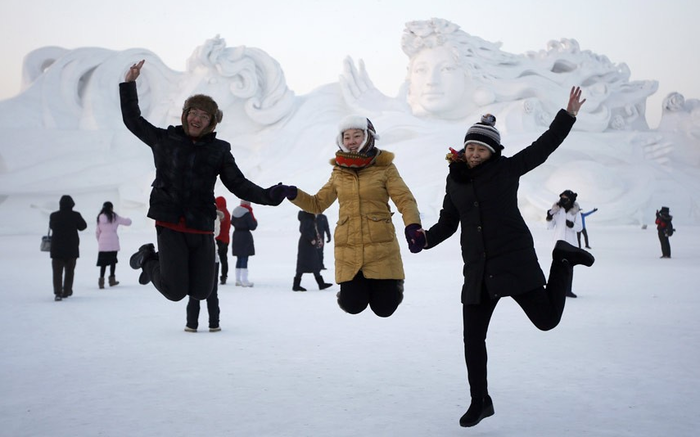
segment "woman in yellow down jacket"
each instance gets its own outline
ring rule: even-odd
[[[418,207],[415,199],[393,163],[394,153],[375,149],[375,141],[379,138],[370,120],[364,117],[352,115],[345,118],[340,123],[337,143],[340,149],[331,161],[333,168],[329,181],[313,196],[292,186],[284,189],[286,197],[303,210],[316,214],[321,213],[339,199],[339,219],[335,229],[335,270],[336,282],[340,284],[340,291],[337,296],[339,307],[351,314],[359,314],[369,305],[375,314],[381,317],[390,317],[403,299],[404,271],[389,204],[390,198],[402,215],[409,248],[412,252],[418,252],[423,248],[425,241],[421,228]]]

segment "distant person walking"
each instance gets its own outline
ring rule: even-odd
[[[321,245],[319,248],[319,254],[321,261],[321,269],[324,270],[326,269],[324,262],[324,253],[325,243],[331,242],[331,234],[327,217],[321,213],[316,215],[316,222],[317,226],[321,239]]]
[[[312,273],[321,291],[332,286],[330,283],[326,283],[320,273],[322,266],[322,259],[319,251],[322,247],[323,239],[317,226],[316,216],[314,214],[299,210],[298,217],[300,223],[299,228],[300,235],[298,243],[297,260],[295,278],[294,276],[292,291],[303,292],[308,290],[300,285],[303,273]]]
[[[661,258],[671,258],[671,250],[669,238],[672,236],[675,230],[672,224],[672,217],[669,208],[664,206],[659,210],[656,211],[656,221],[658,237],[661,245],[662,254]]]
[[[235,267],[236,269],[236,286],[253,287],[254,283],[250,282],[248,278],[248,265],[249,257],[255,255],[254,239],[252,233],[257,228],[258,223],[253,213],[252,205],[248,201],[242,200],[239,205],[232,211],[231,220],[231,224],[234,229],[233,234],[231,239],[232,255],[237,258]]]
[[[79,237],[78,232],[87,229],[87,223],[79,212],[73,210],[75,204],[71,196],[64,195],[60,198],[58,211],[51,213],[49,226],[53,233],[50,254],[52,261],[54,300],[58,301],[71,296],[73,292],[74,272],[79,254]]]
[[[566,190],[560,194],[558,202],[553,205],[546,213],[546,220],[548,225],[548,229],[554,230],[554,244],[558,241],[565,241],[572,245],[577,244],[577,234],[583,229],[580,206],[576,203],[577,193],[570,190]],[[573,298],[578,297],[569,287],[565,296]]]
[[[221,270],[220,282],[222,286],[227,283],[228,267],[228,249],[230,241],[231,216],[227,208],[226,198],[220,196],[215,199],[217,208],[218,211],[222,212],[224,217],[221,219],[220,230],[216,236],[217,250],[220,262]]]
[[[582,230],[579,232],[577,232],[577,237],[578,247],[581,248],[581,236],[583,233],[585,245],[585,249],[590,249],[589,238],[586,225],[586,220],[585,222],[586,217],[598,211],[598,208],[595,208],[587,212],[581,212],[581,218]]]
[[[117,229],[119,225],[129,226],[133,223],[131,219],[120,216],[114,212],[112,202],[106,201],[103,205],[102,209],[97,217],[96,236],[98,243],[98,253],[97,266],[100,267],[100,274],[98,280],[98,287],[104,290],[106,268],[110,267],[110,273],[108,279],[109,287],[115,286],[119,284],[115,276],[116,265],[118,262],[117,255],[120,248],[120,244]]]

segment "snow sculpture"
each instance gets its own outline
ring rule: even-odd
[[[575,129],[596,132],[611,130],[648,129],[644,115],[646,98],[658,89],[657,81],[629,81],[630,72],[626,64],[614,65],[605,57],[581,50],[575,40],[550,41],[547,50],[520,55],[509,54],[500,50],[500,43],[492,43],[466,33],[457,25],[446,20],[434,18],[426,21],[407,22],[402,39],[402,49],[409,58],[407,77],[402,91],[396,99],[404,99],[415,116],[452,120],[465,120],[468,116],[485,112],[516,113],[512,116],[514,125],[547,126],[560,106],[559,97],[574,85],[581,85],[587,100]],[[361,62],[358,70],[348,58],[341,81],[346,98],[351,105],[365,110],[379,102],[384,109],[397,109],[401,106],[380,93],[371,82]],[[532,123],[525,123],[523,118],[531,119]]]
[[[656,81],[632,81],[626,64],[612,64],[606,57],[582,50],[573,38],[550,42],[545,49],[520,55],[503,52],[498,44],[465,33],[458,25],[442,19],[407,22],[400,44],[408,59],[408,68],[397,96],[386,96],[374,86],[361,60],[346,59],[338,82],[320,86],[306,96],[298,97],[287,87],[281,66],[261,49],[242,46],[228,47],[218,35],[195,49],[182,73],[169,68],[153,53],[144,49],[117,51],[98,48],[65,49],[47,46],[27,54],[23,68],[23,91],[16,97],[0,102],[2,137],[0,141],[0,232],[41,232],[60,195],[70,193],[85,212],[109,199],[120,212],[135,219],[134,228],[153,224],[145,216],[153,170],[151,152],[125,129],[121,120],[117,87],[128,67],[140,58],[147,61],[138,82],[141,111],[156,126],[180,124],[181,105],[188,96],[200,92],[215,97],[225,117],[217,129],[219,136],[232,143],[234,154],[247,176],[262,183],[285,182],[312,189],[326,182],[328,158],[338,149],[334,141],[338,119],[353,112],[369,116],[382,136],[380,147],[396,153],[396,162],[419,203],[428,223],[440,210],[446,172],[444,154],[448,147],[461,148],[465,130],[487,112],[496,115],[507,155],[512,155],[531,143],[547,126],[564,102],[572,85],[581,85],[587,100],[567,141],[545,164],[521,180],[520,207],[527,220],[543,220],[543,213],[565,188],[577,191],[583,208],[597,206],[596,223],[645,224],[654,219],[654,211],[662,204],[673,208],[678,223],[700,221],[700,101],[674,93],[665,98],[660,128],[649,129],[645,116],[646,99],[657,90]],[[269,159],[283,154],[284,159]]]

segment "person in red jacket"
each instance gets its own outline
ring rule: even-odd
[[[217,210],[221,211],[224,215],[224,216],[220,224],[220,233],[215,237],[220,261],[221,271],[220,281],[221,285],[226,284],[228,271],[228,265],[227,256],[230,239],[231,216],[227,209],[226,198],[220,196],[215,199]]]

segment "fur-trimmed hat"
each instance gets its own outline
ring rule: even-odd
[[[185,133],[189,135],[187,120],[187,115],[190,109],[196,109],[201,110],[210,115],[210,124],[203,131],[201,135],[203,136],[213,131],[218,123],[220,123],[223,117],[223,113],[218,107],[217,103],[209,96],[201,94],[197,94],[190,97],[185,101],[181,118],[181,122]]]
[[[375,129],[371,121],[367,118],[357,115],[350,115],[342,119],[338,127],[339,133],[336,140],[338,146],[343,152],[350,153],[350,152],[343,144],[343,134],[346,130],[353,129],[357,129],[362,130],[365,134],[365,141],[358,149],[358,153],[362,152],[364,155],[374,147],[374,142],[380,138]]]
[[[560,194],[560,198],[562,196],[566,196],[567,198],[571,200],[572,203],[576,201],[577,197],[577,193],[576,193],[571,190],[565,190]]]
[[[486,114],[482,116],[481,121],[475,124],[469,128],[464,139],[464,146],[466,147],[467,143],[476,143],[486,147],[494,153],[499,153],[504,148],[500,143],[500,133],[495,127],[496,117],[491,114]]]

